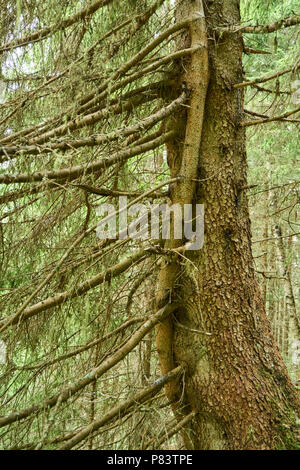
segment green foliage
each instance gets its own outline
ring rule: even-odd
[[[63,179],[54,182],[46,179],[39,183],[0,185],[0,292],[1,326],[30,298],[29,307],[66,291],[74,293],[74,297],[31,318],[4,331],[3,336],[8,348],[8,362],[0,367],[0,384],[1,416],[32,406],[87,377],[92,377],[92,371],[132,337],[140,323],[134,323],[115,336],[113,331],[134,316],[145,316],[153,310],[155,277],[151,275],[137,288],[135,282],[146,272],[155,273],[156,266],[152,259],[135,264],[121,275],[91,289],[83,296],[75,296],[79,285],[128,257],[141,245],[135,241],[118,244],[111,240],[100,242],[93,231],[89,232],[57,269],[61,258],[81,234],[98,222],[96,208],[103,201],[117,204],[119,198],[88,192],[83,185],[99,189],[144,192],[169,178],[165,150],[160,147],[94,174],[83,173],[74,180]],[[57,26],[61,20],[86,7],[91,2],[60,0],[1,1],[0,33],[1,45],[51,25],[54,31],[41,41],[31,42],[24,47],[12,48],[0,55],[0,99],[0,147],[34,145],[44,146],[56,142],[69,142],[68,151],[55,150],[30,157],[24,149],[14,158],[0,157],[0,174],[22,174],[87,166],[131,145],[123,138],[97,146],[75,148],[72,144],[87,137],[100,136],[131,125],[162,108],[168,86],[165,79],[173,76],[176,65],[172,62],[112,91],[114,85],[174,50],[176,37],[169,38],[115,81],[110,80],[116,70],[174,21],[174,2],[167,1],[144,21],[145,12],[156,2],[132,0],[114,1],[68,28],[62,29]],[[65,403],[11,425],[8,433],[2,436],[2,448],[30,447],[57,448],[56,438],[91,422],[159,375],[152,337],[147,337],[121,363]],[[299,122],[274,122],[248,128],[247,145],[249,168],[249,185],[257,185],[249,191],[254,241],[272,236],[272,226],[279,222],[285,234],[297,229],[298,186],[294,183],[300,181],[299,154]],[[160,425],[162,429],[171,416],[160,397],[156,409],[151,400],[142,406],[142,419],[136,411],[116,424],[112,423],[82,444],[86,448],[139,448],[149,442]],[[300,32],[293,27],[270,34],[244,35],[245,46],[266,50],[271,54],[244,54],[244,66],[247,79],[261,77],[295,65],[299,58],[296,44]],[[296,107],[291,102],[291,82],[300,76],[296,70],[264,84],[272,93],[248,87],[246,93],[246,109],[260,114],[279,115]],[[241,0],[242,22],[248,24],[267,24],[299,12],[298,0]],[[261,257],[256,260],[257,271],[270,270],[273,278],[267,281],[266,304],[270,318],[281,309],[280,300],[283,290],[273,245],[253,244],[255,257],[268,250],[269,262],[267,269]],[[125,95],[149,84],[163,80],[162,87],[147,100],[125,112],[113,113],[113,106],[126,103]],[[294,285],[299,277],[298,238],[285,246]],[[102,110],[110,111],[90,125],[75,127],[78,120]],[[70,127],[39,142],[41,135],[70,123]],[[107,95],[89,105],[106,83]],[[134,299],[129,313],[126,301],[134,288]],[[266,205],[266,190],[280,185],[270,196]],[[150,377],[142,369],[149,358]],[[265,287],[265,278],[259,277],[260,286]],[[94,348],[85,347],[98,340]],[[157,124],[148,134],[160,129]],[[251,120],[253,116],[245,114],[245,120]]]

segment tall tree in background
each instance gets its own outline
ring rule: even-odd
[[[291,14],[267,25],[242,25],[238,0],[194,0],[139,2],[95,1],[82,8],[80,3],[48,1],[42,10],[38,3],[3,2],[2,53],[3,95],[0,144],[2,221],[1,227],[2,308],[1,333],[8,350],[3,379],[1,423],[4,448],[117,448],[137,448],[134,428],[141,429],[140,448],[159,448],[179,432],[187,449],[259,449],[296,448],[299,437],[299,399],[274,340],[257,280],[252,254],[247,190],[246,128],[276,122],[297,126],[297,104],[272,117],[250,111],[256,119],[247,121],[244,106],[244,89],[298,71],[298,64],[254,80],[246,80],[243,72],[242,55],[264,52],[244,44],[243,35],[267,35],[298,27],[300,15]],[[116,201],[119,196],[128,196],[131,205],[145,199],[180,204],[205,204],[205,238],[202,250],[185,251],[186,240],[170,239],[163,247],[148,240],[110,239],[99,242],[94,235],[97,224],[95,207],[105,199]],[[159,379],[152,343],[151,330],[156,329],[156,349],[162,375]],[[163,430],[155,436],[152,429],[160,409]],[[296,303],[293,308],[293,323],[298,324]],[[284,270],[285,285],[293,283]],[[157,283],[155,299],[148,294]],[[165,384],[166,399],[159,393]],[[57,23],[57,11],[64,20]],[[276,84],[276,98],[281,93]]]

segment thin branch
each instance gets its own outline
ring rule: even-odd
[[[272,52],[263,50],[255,49],[250,47],[244,46],[244,53],[249,54],[257,54],[268,55],[272,54]]]
[[[235,32],[254,34],[271,33],[287,27],[294,26],[300,23],[300,15],[296,15],[294,16],[285,18],[268,25],[251,26],[231,25],[225,27],[217,28],[217,32],[224,33],[237,33]]]
[[[91,278],[78,286],[76,290],[72,289],[48,298],[25,310],[31,301],[51,279],[65,261],[73,249],[82,241],[84,237],[92,232],[96,228],[98,224],[96,224],[83,232],[68,249],[61,258],[59,262],[50,273],[35,290],[25,301],[15,314],[4,320],[4,324],[0,329],[1,332],[11,325],[16,324],[21,320],[23,321],[43,311],[65,302],[65,300],[83,295],[84,293],[102,283],[108,281],[112,278],[122,273],[134,264],[141,261],[150,254],[157,253],[153,247],[149,247],[136,252],[131,257],[109,269]],[[129,203],[126,207],[128,209],[149,194],[169,183],[164,182],[154,188],[149,190]],[[108,216],[101,221],[105,224],[112,216]],[[168,182],[176,182],[179,178],[173,178]],[[118,215],[123,210],[121,209],[114,214],[114,216]]]
[[[153,274],[153,270],[147,270],[147,271],[137,278],[129,292],[127,299],[126,307],[125,309],[128,315],[130,315],[131,306],[133,301],[133,298],[135,294],[138,289],[143,283],[146,279]]]
[[[272,240],[276,240],[279,238],[277,237],[270,237],[268,238],[261,239],[259,240],[255,240],[251,242],[253,243],[258,243],[267,241]],[[296,232],[298,233],[294,233],[287,235],[280,237],[282,238],[287,238],[300,235],[300,232]]]
[[[278,189],[286,186],[295,185],[295,186],[299,184],[300,184],[300,180],[295,180],[295,181],[273,186],[256,192],[251,193],[250,196],[254,196],[260,193],[266,192],[269,191],[276,189]],[[255,187],[259,185],[254,185],[251,187]]]
[[[146,130],[152,127],[158,122],[162,120],[177,110],[187,99],[187,93],[183,92],[179,97],[168,105],[152,115],[148,116],[137,123],[122,129],[116,129],[109,133],[102,135],[95,135],[90,137],[68,141],[48,143],[46,147],[34,145],[26,146],[9,146],[0,148],[0,154],[4,155],[7,157],[16,153],[18,154],[37,155],[51,152],[52,150],[64,151],[72,149],[76,149],[85,146],[96,146],[122,138],[127,137],[142,130]],[[56,128],[56,134],[60,134],[63,132],[88,125],[94,124],[99,118],[99,112],[92,115],[89,115],[78,121],[73,122],[73,126],[70,124],[66,126],[62,126],[61,133]],[[131,103],[129,109],[132,105]]]
[[[131,398],[120,404],[114,407],[106,414],[96,419],[90,424],[79,431],[74,436],[57,449],[60,450],[70,450],[77,444],[96,431],[117,417],[124,417],[131,409],[134,406],[142,403],[159,392],[163,386],[171,381],[178,379],[183,374],[183,367],[182,364],[158,379],[153,384],[138,392]]]
[[[131,102],[134,97],[141,94],[157,90],[167,84],[164,80],[149,84],[142,87],[137,88],[117,97],[109,99],[97,107],[97,111],[103,113],[100,119],[107,117],[111,114],[118,114],[123,112],[123,105],[126,109],[126,103]],[[0,140],[0,144],[6,144],[12,141],[15,142],[17,138],[27,136],[26,138],[29,139],[29,144],[46,142],[48,140],[40,141],[40,137],[45,135],[47,129],[54,123],[60,121],[63,117],[67,115],[68,111],[67,109],[63,114],[54,117],[47,121],[8,135]],[[90,114],[95,113],[96,109],[90,110]],[[33,137],[38,133],[38,139]]]
[[[70,16],[58,22],[15,40],[7,43],[0,47],[0,53],[6,51],[10,51],[18,47],[22,47],[31,43],[38,42],[44,39],[50,35],[55,33],[56,31],[64,29],[71,26],[77,22],[95,13],[98,9],[107,5],[114,0],[97,0],[89,6]]]
[[[102,196],[118,197],[121,196],[133,197],[142,196],[142,192],[137,191],[113,190],[102,188],[97,188],[93,186],[82,184],[71,183],[71,185],[79,188],[82,189],[87,192],[92,194],[96,194]],[[144,197],[152,198],[160,198],[165,197],[169,195],[169,191],[165,191],[167,192],[154,192]]]
[[[9,146],[0,148],[0,156],[3,151],[5,157],[0,158],[0,162],[7,161],[12,154],[14,158],[13,149],[15,149],[16,153],[21,152],[27,153],[26,147],[29,153],[34,155],[39,154],[42,152],[49,152],[54,149],[61,150],[67,150],[81,146],[80,142],[84,143],[84,140],[77,139],[76,141],[51,142],[45,150],[41,147],[36,147],[36,151],[34,151],[34,147],[29,147],[35,144],[40,144],[46,142],[51,137],[63,135],[72,130],[80,129],[84,127],[93,125],[101,120],[113,115],[117,115],[135,109],[139,106],[158,98],[158,93],[154,91],[159,89],[160,85],[158,82],[144,87],[139,94],[128,101],[119,103],[116,105],[102,109],[96,112],[91,113],[81,118],[77,117],[70,121],[40,136],[35,138],[29,139],[30,146],[25,147],[19,146]],[[23,136],[35,129],[39,129],[40,125],[36,126],[37,127],[15,133],[19,136]],[[10,135],[9,138],[3,139],[3,141],[12,141],[14,136]],[[9,151],[4,151],[9,147]],[[40,135],[42,130],[40,128]]]
[[[27,173],[14,175],[4,174],[0,175],[0,184],[29,183],[50,180],[67,181],[71,181],[82,175],[87,175],[99,170],[108,168],[116,163],[125,161],[133,157],[158,147],[164,144],[174,136],[174,131],[171,131],[143,144],[139,144],[137,141],[135,146],[120,151],[113,154],[109,157],[104,158],[97,162],[92,163],[86,166],[80,165],[59,170],[47,171],[43,171],[30,174]]]
[[[40,403],[25,409],[14,412],[9,415],[4,417],[0,417],[0,427],[6,426],[14,422],[22,420],[33,414],[36,414],[46,409],[52,408],[60,398],[62,404],[88,385],[92,383],[109,370],[125,358],[139,343],[156,325],[177,309],[177,304],[173,304],[168,304],[156,313],[150,316],[148,320],[137,330],[125,344],[98,366],[88,371],[86,375],[73,384],[68,386],[61,390],[50,398],[44,400]]]
[[[108,339],[115,335],[123,331],[133,324],[145,321],[147,319],[144,317],[133,317],[125,322],[121,325],[111,332],[95,340],[89,342],[83,346],[76,349],[71,352],[64,354],[53,359],[48,361],[30,366],[24,366],[16,367],[11,370],[27,370],[42,369],[50,366],[75,356],[84,352],[99,344],[104,342]]]
[[[298,66],[285,69],[274,74],[266,76],[267,77],[261,77],[248,81],[236,84],[232,87],[236,88],[240,88],[248,86],[256,85],[258,83],[263,83],[279,77],[283,75],[297,70],[300,66],[298,64]]]
[[[121,101],[122,97],[118,99],[119,103],[113,106],[109,106],[100,110],[86,115],[82,117],[76,117],[70,121],[39,136],[30,140],[30,144],[42,144],[46,142],[51,138],[63,135],[70,131],[93,125],[103,119],[129,111],[136,108],[140,105],[148,102],[159,97],[157,92],[161,86],[161,82],[156,82],[156,83],[147,85],[141,88],[139,93],[131,99],[127,101]]]
[[[286,117],[287,118],[292,115],[297,113],[300,111],[300,107],[298,107],[298,108],[292,111],[290,111],[278,116],[270,117],[254,121],[249,121],[241,122],[240,126],[247,127],[262,124],[271,122],[276,121],[286,121]],[[289,120],[286,122],[300,122],[300,120]]]
[[[252,87],[258,90],[258,91],[270,93],[278,95],[282,95],[282,94],[286,95],[290,95],[292,93],[288,91],[286,91],[274,90],[263,87],[261,87],[258,85],[251,85],[251,87]]]
[[[90,94],[90,100],[86,102],[85,101],[77,111],[79,113],[86,112],[86,110],[97,104],[108,97],[112,93],[120,89],[142,77],[149,73],[155,72],[163,65],[165,65],[177,59],[186,55],[191,54],[199,50],[199,46],[189,48],[180,50],[169,54],[156,61],[147,67],[142,67],[137,71],[119,81],[117,81],[113,85],[110,78],[108,85],[100,89],[98,94]]]
[[[140,15],[133,17],[130,21],[136,23],[135,27],[130,31],[130,36],[134,35],[151,17],[155,12],[162,4],[165,0],[159,0],[153,4],[147,11]],[[48,128],[50,124],[58,120],[65,119],[68,115],[73,113],[74,106],[71,106],[59,115],[42,124],[27,130],[20,131],[1,140],[3,142],[11,141],[15,135],[25,135],[32,132],[36,127],[40,127],[44,128],[38,133],[39,135]],[[71,66],[61,73],[63,75],[67,72],[79,61],[83,59],[85,55],[89,54],[99,43],[108,37],[116,32],[127,24],[128,20],[122,23],[122,24],[111,30],[94,43],[83,55],[70,65]],[[92,99],[100,90],[95,90],[79,100],[79,105],[82,105]],[[119,40],[117,44],[114,48],[113,52],[108,57],[112,57],[117,51],[123,42]],[[109,102],[112,103],[118,101],[117,99],[114,99]],[[128,92],[128,97],[130,94]]]
[[[195,412],[191,412],[180,421],[174,426],[167,430],[167,432],[161,432],[162,436],[158,441],[157,438],[153,439],[150,443],[146,445],[146,449],[152,446],[155,446],[155,448],[160,448],[163,443],[168,440],[179,432],[194,418],[196,414]]]
[[[120,85],[110,86],[113,82],[119,79],[126,74],[129,70],[135,66],[167,38],[174,33],[189,26],[193,22],[200,18],[199,13],[191,17],[176,23],[160,34],[151,42],[121,66],[107,79],[99,89],[99,93],[95,98],[95,93],[92,93],[80,101],[81,106],[80,110],[82,111],[98,101],[98,100],[103,99]],[[132,81],[132,77],[128,77],[127,80],[122,82],[122,86]],[[151,66],[154,70],[160,61],[159,61]],[[191,48],[192,50],[198,50],[198,48]],[[171,54],[167,57],[173,56]]]

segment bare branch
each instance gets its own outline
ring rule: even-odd
[[[89,342],[83,346],[76,349],[71,352],[64,354],[53,359],[45,362],[29,366],[12,368],[14,370],[27,370],[42,369],[50,366],[75,356],[84,352],[99,344],[104,342],[108,339],[115,335],[123,331],[133,324],[145,321],[147,319],[144,317],[133,317],[125,322],[121,325],[111,332],[95,340]]]
[[[90,126],[103,119],[113,115],[116,115],[130,111],[136,108],[140,105],[148,102],[158,97],[158,91],[162,83],[160,82],[154,84],[150,84],[142,88],[138,94],[131,99],[117,104],[86,115],[82,117],[77,117],[70,121],[54,129],[31,140],[30,143],[33,144],[37,143],[41,144],[53,137],[63,135],[70,131],[82,128],[86,126]]]
[[[133,101],[136,95],[145,94],[145,96],[152,91],[154,92],[168,83],[164,81],[158,81],[132,90],[125,94],[108,100],[97,106],[97,109],[90,109],[90,114],[96,113],[96,111],[103,114],[98,119],[107,118],[110,114],[118,114],[124,111],[128,111],[127,106],[131,103],[135,105]],[[43,140],[39,140],[46,135],[46,130],[54,123],[58,122],[66,114],[60,115],[56,116],[47,121],[8,135],[0,140],[0,144],[6,144],[13,141],[14,142],[21,137],[28,136],[25,138],[29,139],[29,144],[46,142],[49,136]],[[33,137],[38,133],[38,138]],[[64,111],[67,113],[71,109]],[[54,129],[50,129],[52,133]],[[55,129],[61,129],[59,127]],[[55,132],[51,137],[55,135]],[[70,121],[72,124],[73,120]]]
[[[75,186],[89,193],[104,196],[118,197],[120,196],[135,197],[140,196],[143,194],[141,192],[135,191],[113,190],[101,188],[98,188],[84,184],[77,184],[73,183],[72,186]],[[163,197],[168,196],[169,192],[165,192],[154,192],[144,197],[155,198],[159,198]]]
[[[97,0],[89,6],[81,10],[77,13],[61,21],[22,37],[17,40],[12,41],[7,43],[0,47],[0,52],[8,51],[34,42],[38,42],[44,39],[59,30],[64,29],[89,16],[95,13],[98,9],[107,5],[113,1],[111,0]]]
[[[299,67],[299,64],[298,66],[285,69],[281,71],[276,72],[275,74],[269,75],[265,77],[262,77],[241,83],[236,84],[235,83],[234,88],[240,88],[248,86],[256,85],[258,83],[263,83],[279,77],[285,74],[296,71]]]
[[[5,417],[0,417],[0,427],[6,426],[14,422],[22,420],[33,414],[36,414],[46,409],[52,408],[60,399],[60,403],[64,403],[75,394],[93,382],[125,358],[147,334],[150,331],[160,322],[169,315],[177,308],[177,304],[168,304],[156,313],[150,316],[148,320],[136,331],[126,343],[97,367],[88,371],[84,377],[78,380],[75,384],[69,385],[51,397],[45,400],[41,403],[37,404],[25,409],[17,411]],[[163,386],[165,383],[163,380]]]
[[[253,121],[243,122],[239,125],[246,127],[267,123],[277,121],[286,121],[288,117],[299,112],[300,111],[300,107],[298,107],[298,108],[292,111],[290,111],[278,116],[264,118],[259,120]],[[300,122],[300,120],[296,120],[296,122]],[[289,123],[292,120],[288,120]]]
[[[235,32],[243,33],[258,34],[267,33],[271,33],[279,30],[284,28],[296,25],[300,23],[300,15],[296,15],[294,16],[285,18],[268,25],[255,26],[251,26],[231,25],[217,29],[217,32],[222,33],[237,33]]]
[[[7,159],[9,155],[13,155],[16,153],[36,155],[48,153],[54,150],[64,151],[72,149],[76,149],[85,146],[96,146],[125,137],[129,136],[142,130],[146,130],[154,126],[155,124],[171,114],[183,104],[187,100],[187,95],[184,91],[179,97],[171,103],[154,114],[147,117],[135,124],[126,128],[121,129],[117,129],[107,134],[101,135],[94,135],[90,137],[68,141],[48,143],[45,147],[35,145],[27,146],[9,146],[0,148],[0,154],[5,155]],[[60,134],[63,132],[95,123],[99,118],[103,116],[102,112],[89,115],[76,122],[76,119],[72,125],[62,126],[61,133],[56,129],[56,134]],[[144,97],[143,96],[138,100],[143,101]],[[129,107],[129,110],[132,106],[132,102]]]
[[[194,418],[195,414],[195,412],[191,412],[181,420],[174,426],[167,430],[167,432],[161,432],[162,435],[159,440],[155,439],[154,439],[145,447],[148,448],[154,446],[159,449],[163,443],[168,440],[179,432]]]
[[[255,243],[259,243],[271,240],[276,240],[279,238],[277,237],[267,237],[269,238],[259,239],[261,240],[256,240],[252,241],[253,245]],[[300,232],[296,232],[298,233],[294,233],[287,235],[280,237],[282,238],[287,238],[300,235]]]
[[[109,157],[104,158],[97,162],[92,163],[86,166],[80,165],[59,170],[37,172],[32,174],[27,173],[14,175],[4,174],[0,175],[0,184],[23,183],[39,182],[48,180],[69,181],[73,180],[84,174],[87,175],[102,169],[106,169],[119,162],[125,161],[135,156],[149,151],[160,146],[169,140],[174,136],[174,132],[171,131],[143,144],[139,144],[137,141],[135,146],[120,151],[113,154]]]
[[[135,253],[128,259],[109,269],[103,274],[99,274],[78,286],[78,287],[74,293],[74,289],[61,293],[42,301],[26,310],[24,310],[30,302],[50,280],[67,258],[71,252],[83,239],[86,235],[90,233],[96,228],[98,224],[95,225],[84,231],[74,242],[68,249],[61,258],[59,262],[52,271],[26,300],[16,313],[7,319],[4,320],[4,324],[0,329],[0,333],[9,326],[24,320],[40,312],[62,303],[67,299],[83,295],[88,290],[122,273],[135,263],[139,262],[148,255],[154,252],[152,247],[146,248]],[[128,204],[127,209],[144,198],[144,197],[167,184],[168,182],[163,182],[163,183],[139,196]],[[102,223],[106,223],[110,216],[108,216],[102,220]],[[168,183],[178,181],[177,177],[170,180]],[[115,215],[120,214],[120,210],[115,213]]]
[[[105,85],[103,91],[101,91],[103,87],[99,90],[99,94],[96,95],[94,94],[90,96],[90,101],[84,102],[78,110],[78,112],[84,112],[92,106],[98,103],[103,100],[111,93],[117,90],[122,88],[140,78],[159,69],[163,65],[167,64],[177,59],[186,55],[191,54],[199,50],[199,46],[189,48],[180,50],[165,56],[159,59],[152,64],[147,67],[140,68],[137,72],[135,72],[112,85],[110,85],[109,91]]]
[[[244,52],[247,54],[259,54],[268,55],[272,54],[272,52],[258,49],[253,48],[245,46],[244,47]]]
[[[103,416],[97,419],[87,426],[75,434],[73,438],[69,439],[68,441],[58,448],[58,450],[68,450],[73,448],[74,446],[106,424],[115,418],[125,416],[131,409],[134,405],[142,403],[159,392],[164,385],[178,378],[183,372],[183,365],[177,367],[165,375],[156,380],[153,385],[146,388],[135,394],[132,398],[127,400],[119,405],[116,406]]]

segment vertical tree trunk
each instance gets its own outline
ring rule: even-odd
[[[292,352],[292,346],[293,342],[299,340],[300,336],[300,324],[296,308],[296,304],[293,291],[293,285],[292,285],[290,269],[287,262],[285,249],[282,237],[282,228],[277,224],[274,229],[275,235],[277,238],[277,243],[278,257],[280,269],[280,273],[283,278],[284,300],[284,352],[287,358]]]
[[[203,250],[185,253],[191,261],[178,260],[163,268],[159,282],[158,299],[168,301],[175,299],[181,304],[169,322],[157,327],[157,346],[163,373],[175,365],[185,363],[187,367],[182,390],[167,389],[170,398],[177,397],[176,414],[197,413],[185,438],[186,447],[198,449],[256,449],[295,448],[297,439],[296,421],[300,408],[297,393],[290,380],[274,340],[254,273],[247,197],[244,189],[247,185],[246,172],[247,167],[244,128],[239,125],[243,119],[243,92],[232,85],[243,81],[242,62],[243,45],[241,36],[230,34],[217,38],[214,32],[217,27],[229,23],[238,24],[240,20],[238,0],[219,0],[207,3],[206,12],[210,79],[207,92],[201,137],[201,142],[184,140],[183,145],[170,144],[168,158],[172,174],[181,174],[187,165],[193,165],[184,153],[197,151],[197,179],[202,181],[194,185],[190,182],[193,202],[205,204],[205,237]],[[190,72],[200,85],[207,71],[191,61],[183,66],[187,77]],[[184,0],[180,2],[179,13],[189,12],[192,7],[201,11],[201,1]],[[172,192],[172,202],[188,202],[178,184]],[[197,121],[192,93],[191,108],[187,110],[186,131],[187,136],[190,113],[194,115],[194,126]],[[202,124],[202,111],[199,107],[198,124]],[[180,128],[183,121],[182,114],[175,125]],[[188,177],[192,179],[193,171],[188,171]]]
[[[270,191],[266,191],[266,196],[264,202],[264,213],[263,211],[264,223],[263,238],[267,239],[269,236],[269,223],[268,210],[271,200]],[[267,315],[269,315],[270,311],[268,307],[268,290],[270,282],[268,278],[264,275],[263,282],[262,291],[262,295]],[[267,247],[263,243],[263,248],[264,253],[262,261],[263,261],[263,271],[266,273],[269,269],[269,253]],[[270,164],[271,163],[267,162],[267,174],[271,173],[270,172]],[[267,241],[266,244],[267,246]]]
[[[271,278],[268,283],[267,294],[268,301],[267,302],[266,312],[271,323],[272,329],[275,339],[278,337],[277,332],[277,305],[278,303],[275,296],[275,291],[277,280],[276,278]],[[268,269],[272,272],[276,273],[276,260],[274,244],[271,243],[269,248],[268,265]],[[268,249],[266,245],[265,249]]]

